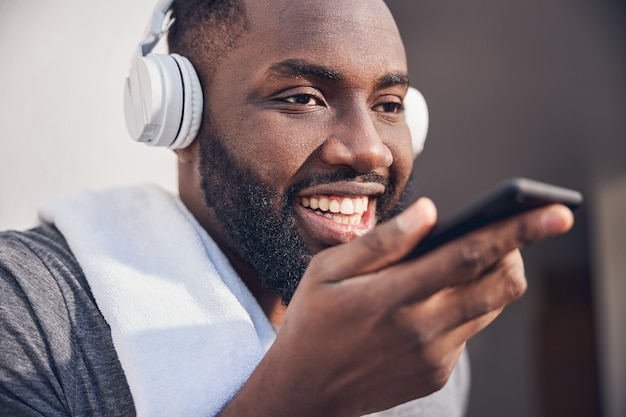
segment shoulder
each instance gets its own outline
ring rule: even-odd
[[[61,272],[73,275],[82,276],[82,272],[76,260],[60,232],[51,226],[42,226],[23,232],[13,231],[0,232],[0,267],[3,275],[16,274],[15,278],[21,278],[24,274],[32,278],[36,271],[44,270],[50,273]]]
[[[42,226],[35,229],[23,232],[11,231],[0,233],[0,284],[3,288],[5,296],[3,303],[13,302],[15,307],[23,301],[27,301],[33,306],[35,314],[46,305],[55,305],[60,301],[63,305],[63,287],[74,286],[84,286],[83,273],[60,233],[51,227],[47,226]],[[58,313],[58,306],[54,307]]]
[[[0,284],[4,289],[7,296],[3,303],[12,301],[16,303],[27,302],[32,313],[38,316],[42,315],[47,319],[51,309],[55,311],[54,317],[59,319],[55,325],[61,325],[63,321],[68,321],[69,317],[62,321],[62,311],[72,309],[69,300],[76,301],[74,295],[87,298],[88,304],[95,304],[84,275],[78,263],[61,234],[54,228],[50,226],[42,226],[23,232],[12,231],[0,233]]]
[[[66,415],[51,410],[82,410],[84,415],[127,415],[119,411],[133,409],[125,378],[112,343],[109,328],[97,307],[84,274],[62,235],[53,226],[41,226],[32,230],[21,232],[12,231],[0,233],[0,346],[3,355],[0,359],[0,412],[10,406],[12,411],[21,412],[35,406],[28,403],[31,399],[44,402],[51,415]],[[16,403],[10,399],[24,397],[25,403]]]

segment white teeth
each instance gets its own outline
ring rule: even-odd
[[[340,211],[342,214],[351,215],[355,213],[355,208],[352,199],[348,198],[344,198],[342,202],[340,207]]]
[[[330,219],[332,216],[332,220],[336,223],[346,225],[357,225],[361,223],[362,217],[361,215],[353,215],[349,216],[336,214],[337,215],[330,215],[329,213],[325,213],[324,216]]]
[[[319,201],[319,209],[325,212],[329,211],[330,204],[330,200],[327,198],[321,198]]]
[[[363,214],[367,209],[368,202],[368,198],[366,197],[361,197],[363,198],[359,198],[355,199],[355,207],[354,209],[356,214]]]
[[[369,203],[368,197],[352,198],[347,197],[340,199],[323,197],[319,198],[313,197],[308,198],[303,196],[300,200],[300,204],[304,207],[315,210],[319,209],[324,212],[329,211],[333,213],[339,213],[348,215],[357,214],[362,214],[367,211],[368,201]]]
[[[347,197],[339,198],[317,197],[303,197],[298,201],[302,206],[314,210],[315,213],[326,218],[330,219],[339,224],[350,225],[357,225],[361,223],[363,214],[367,211],[369,201],[369,197]]]

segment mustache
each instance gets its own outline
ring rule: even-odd
[[[301,180],[296,183],[289,188],[287,194],[290,199],[302,189],[318,185],[336,182],[344,182],[348,181],[378,183],[384,185],[387,190],[390,183],[389,179],[374,172],[359,174],[352,171],[347,171],[337,171],[329,173],[320,173]]]

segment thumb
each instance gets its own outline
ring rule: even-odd
[[[316,274],[335,280],[340,280],[354,276],[372,272],[380,269],[398,261],[408,254],[413,247],[427,234],[434,225],[437,217],[434,203],[429,198],[421,198],[399,215],[387,222],[378,226],[368,233],[346,244],[334,247],[322,252],[312,260],[309,269],[315,269]]]

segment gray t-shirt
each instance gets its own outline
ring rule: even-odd
[[[112,342],[110,330],[97,306],[84,274],[61,234],[54,227],[42,226],[26,232],[0,232],[0,417],[55,416],[125,417],[135,415],[134,405],[126,379]],[[463,358],[444,389],[430,396],[376,415],[391,417],[425,416],[432,417],[461,417],[466,405],[469,383],[467,359]]]
[[[111,340],[110,330],[97,307],[84,275],[59,232],[49,227],[41,227],[24,233],[8,232],[0,234],[0,403],[0,416],[86,416],[135,416],[134,404],[123,372]]]

